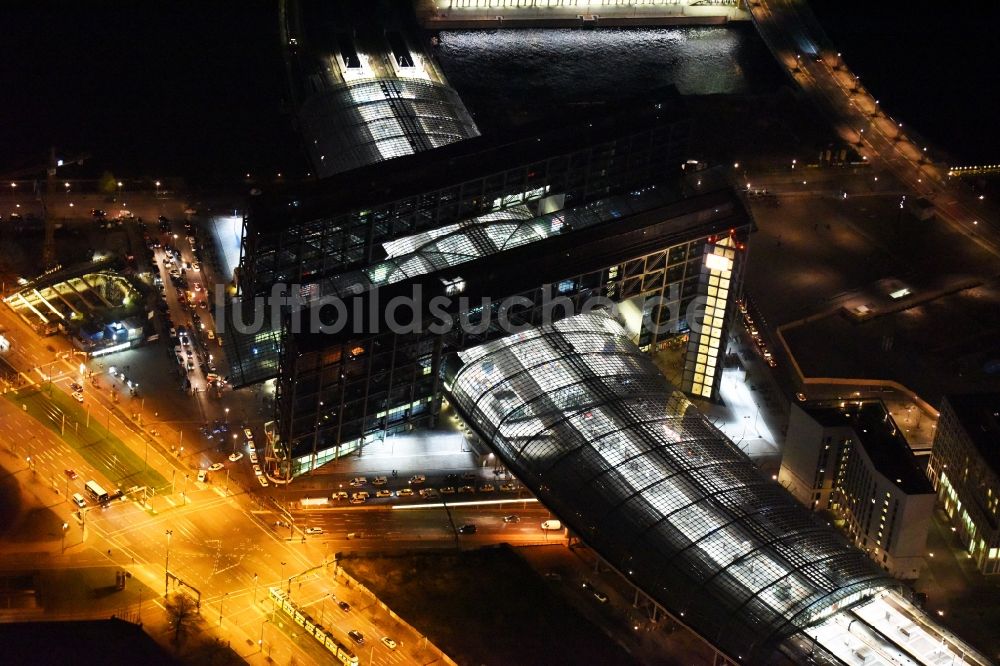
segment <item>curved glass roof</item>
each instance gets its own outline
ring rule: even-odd
[[[650,187],[620,195],[613,195],[578,207],[537,215],[523,202],[439,228],[383,243],[388,258],[365,269],[348,272],[322,281],[313,296],[333,295],[344,298],[376,288],[463,264],[470,261],[532,243],[536,241],[652,209],[676,201],[674,193],[666,188]],[[546,193],[543,189],[531,195],[537,199]],[[724,214],[728,214],[728,207],[719,206]]]
[[[463,364],[450,383],[453,401],[508,466],[573,531],[641,589],[715,645],[737,658],[762,659],[788,636],[839,608],[894,583],[876,565],[769,479],[683,396],[669,385],[647,355],[640,352],[617,322],[601,313],[573,317],[458,353]]]
[[[305,101],[299,112],[299,120],[308,151],[320,178],[370,164],[442,146],[479,135],[477,127],[456,92],[441,83],[419,79],[380,78],[349,83],[334,89],[317,92]]]

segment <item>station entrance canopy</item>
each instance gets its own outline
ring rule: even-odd
[[[639,351],[620,324],[602,312],[572,317],[460,352],[446,383],[454,405],[517,477],[579,537],[646,594],[718,648],[745,663],[768,662],[783,642],[806,627],[897,583],[848,543],[839,533],[797,503],[784,488],[762,475],[752,462],[664,378],[648,356]]]

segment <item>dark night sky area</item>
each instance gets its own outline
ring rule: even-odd
[[[254,165],[276,169],[299,164],[298,145],[281,110],[285,93],[282,64],[278,50],[275,3],[268,0],[241,0],[237,2],[50,2],[4,3],[0,10],[5,39],[0,40],[0,79],[5,119],[0,124],[0,173],[43,161],[51,144],[64,154],[91,153],[93,166],[132,176],[190,175],[197,177],[226,177]]]

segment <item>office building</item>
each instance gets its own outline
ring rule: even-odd
[[[1000,573],[1000,460],[1000,393],[948,395],[943,400],[932,450],[930,473],[940,501],[952,524],[980,571],[987,574]]]
[[[329,178],[301,191],[256,197],[247,216],[240,281],[244,310],[255,296],[267,297],[275,284],[286,284],[305,300],[303,319],[311,317],[309,304],[332,298],[351,303],[350,335],[297,333],[287,316],[251,336],[231,336],[236,364],[231,380],[239,386],[277,377],[278,395],[277,436],[289,453],[292,474],[301,473],[394,432],[433,423],[440,398],[439,369],[443,355],[507,332],[498,323],[502,299],[516,297],[523,305],[509,313],[514,323],[540,323],[547,313],[560,318],[597,296],[620,305],[640,347],[648,352],[687,335],[683,390],[700,397],[717,398],[724,334],[742,281],[743,253],[752,220],[722,174],[707,171],[685,180],[682,172],[689,120],[675,93],[664,94],[659,101],[578,115],[573,123],[549,121],[524,128],[517,136],[483,137]],[[463,313],[456,302],[447,312],[454,329],[443,335],[421,330],[399,335],[371,326],[358,326],[355,307],[386,324],[382,308],[395,296],[411,295],[418,286],[425,300],[442,295],[493,304],[485,310]],[[544,308],[546,299],[572,304],[572,308]]]
[[[933,487],[882,401],[836,401],[792,405],[779,479],[801,503],[817,511],[828,511],[857,546],[868,553],[881,566],[898,578],[917,579],[924,560],[927,533],[934,508]]]

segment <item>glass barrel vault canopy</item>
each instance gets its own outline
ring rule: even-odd
[[[678,391],[669,385],[648,356],[640,352],[614,318],[601,313],[580,315],[458,353],[459,366],[447,379],[452,401],[508,466],[569,528],[637,586],[714,645],[745,663],[762,663],[787,638],[805,626],[895,583],[863,554],[797,502],[779,485],[767,478]]]

